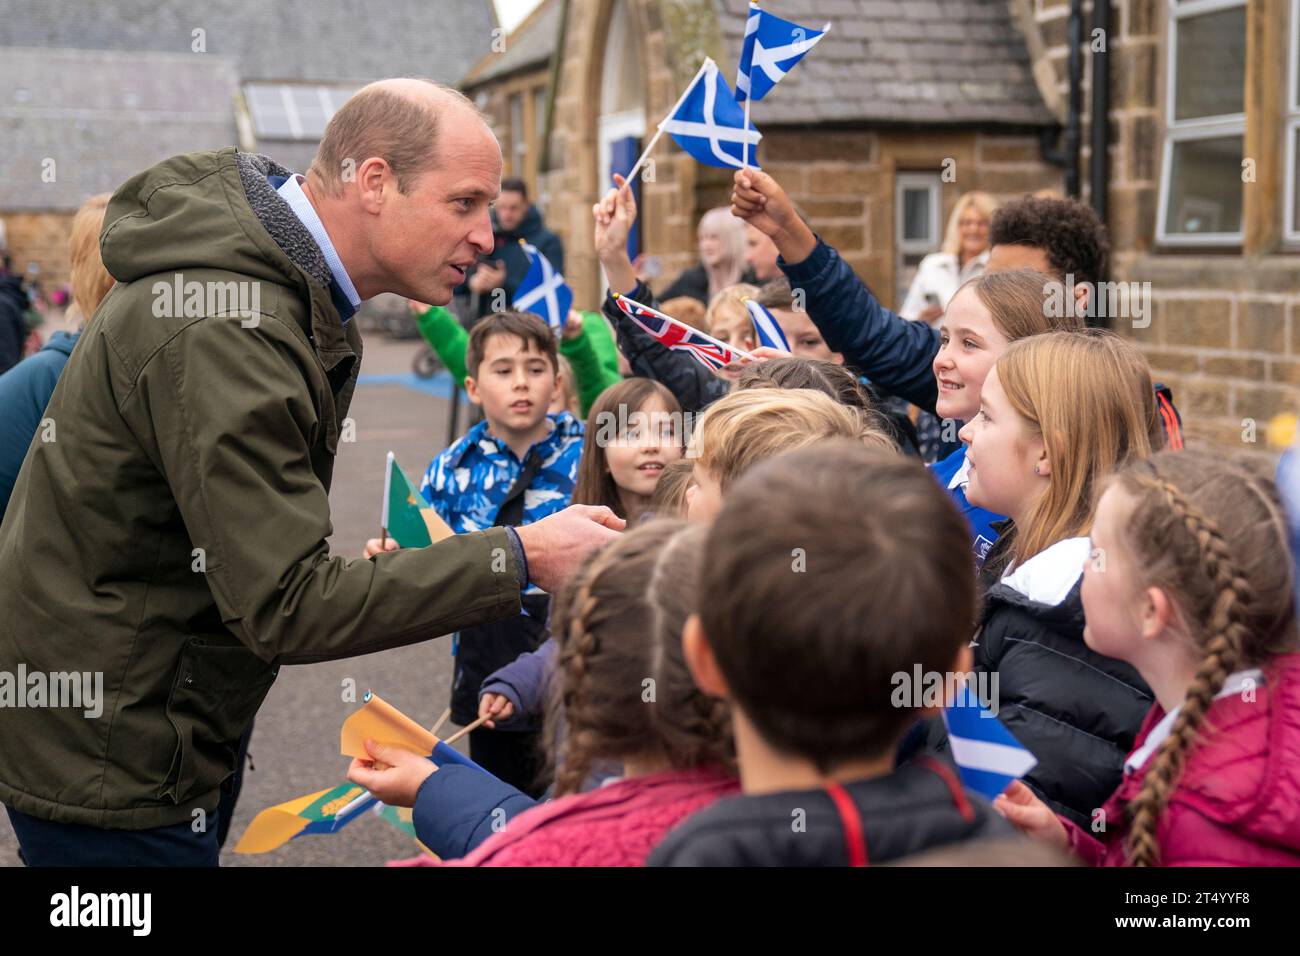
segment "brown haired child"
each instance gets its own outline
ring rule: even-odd
[[[592,405],[585,426],[585,442],[572,499],[575,504],[605,505],[634,526],[647,510],[664,469],[681,458],[684,450],[681,409],[672,393],[661,384],[650,379],[634,377],[607,388]]]
[[[503,312],[486,314],[471,331],[466,351],[466,389],[471,401],[482,406],[485,418],[432,460],[421,485],[421,494],[457,534],[499,526],[528,525],[569,505],[583,445],[583,423],[567,411],[547,414],[559,380],[556,338],[544,320],[531,313]],[[522,614],[457,632],[453,646],[452,721],[465,726],[478,718],[479,689],[485,677],[543,644],[549,596],[531,584],[521,595]],[[493,774],[529,793],[541,793],[546,783],[538,778],[540,767],[539,727],[520,720],[505,731],[480,726],[469,732],[470,756]],[[377,539],[367,545],[367,556],[381,546]],[[402,543],[389,540],[386,545],[389,550]]]
[[[559,648],[550,722],[565,724],[562,739],[556,762],[556,799],[519,812],[520,796],[471,768],[450,765],[437,769],[425,758],[374,748],[373,759],[397,763],[394,770],[375,771],[355,760],[348,775],[388,802],[414,806],[413,819],[421,841],[443,856],[453,855],[452,837],[477,846],[455,866],[641,866],[653,845],[673,826],[697,810],[738,791],[727,705],[697,690],[682,655],[681,628],[697,605],[704,530],[666,519],[630,531],[591,559],[557,598],[553,623]],[[586,792],[577,791],[597,762],[621,763],[624,777]],[[516,809],[502,828],[492,826],[495,809],[510,801]],[[448,833],[447,816],[468,814],[477,822]]]
[[[651,855],[651,865],[810,866],[881,863],[942,845],[1010,832],[986,802],[964,790],[952,769],[926,757],[894,769],[895,749],[906,730],[925,712],[919,707],[896,707],[891,695],[897,673],[965,671],[969,662],[969,624],[975,609],[974,569],[961,516],[921,464],[852,441],[832,441],[789,452],[756,467],[737,481],[707,538],[700,591],[708,596],[683,633],[684,654],[700,689],[730,701],[744,796],[719,802],[673,831]]]
[[[689,520],[707,522],[717,514],[728,486],[755,464],[784,451],[832,438],[849,438],[883,449],[896,450],[891,438],[856,409],[840,404],[824,393],[813,389],[776,389],[760,388],[733,392],[711,405],[695,425],[687,457],[694,461],[693,482],[686,496]]]

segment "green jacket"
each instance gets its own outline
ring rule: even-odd
[[[568,358],[573,369],[581,414],[585,418],[595,400],[607,388],[621,381],[615,342],[602,313],[583,312],[582,334],[573,339],[560,338],[559,353]],[[456,383],[463,384],[468,373],[465,364],[469,333],[450,309],[439,306],[432,306],[416,317],[417,327],[426,341],[446,367]]]
[[[265,179],[288,172],[267,160],[230,149],[173,157],[125,182],[110,202],[100,242],[105,265],[118,281],[81,336],[45,412],[54,425],[33,439],[0,531],[0,672],[78,672],[102,675],[101,715],[86,717],[86,708],[0,706],[0,802],[46,820],[139,830],[193,819],[195,809],[214,810],[220,783],[234,770],[235,746],[284,664],[308,663],[376,652],[519,613],[519,567],[504,529],[456,536],[429,548],[386,553],[373,560],[329,555],[329,490],[333,463],[358,374],[362,343],[355,322],[343,325],[330,297],[321,251]],[[180,274],[185,301],[171,297]]]

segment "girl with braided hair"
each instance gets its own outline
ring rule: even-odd
[[[1106,562],[1085,572],[1082,597],[1087,620],[1085,640],[1095,651],[1131,663],[1154,690],[1157,701],[1145,718],[1118,789],[1094,815],[1088,830],[1057,817],[1023,785],[1014,785],[994,806],[1029,835],[1066,847],[1094,865],[1300,865],[1300,675],[1292,565],[1287,558],[1286,527],[1273,483],[1207,455],[1176,451],[1131,464],[1104,486],[1092,529],[1092,542]]]
[[[441,857],[463,866],[640,866],[656,843],[676,824],[722,797],[739,792],[727,704],[697,690],[683,659],[681,635],[687,619],[696,609],[705,528],[660,518],[628,532],[592,558],[556,599],[552,615],[553,636],[558,643],[545,741],[557,741],[554,800],[535,804],[517,790],[472,768],[449,764],[436,769],[430,761],[400,752],[387,753],[397,767],[374,774],[354,763],[349,773],[388,803],[412,806],[417,838]],[[579,790],[596,764],[621,764],[622,776],[584,793]],[[460,828],[460,847],[448,840],[447,815],[473,819],[473,825]],[[458,791],[460,800],[447,800],[449,788]]]

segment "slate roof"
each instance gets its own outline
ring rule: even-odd
[[[0,21],[0,210],[76,209],[89,193],[115,189],[125,178],[169,155],[236,144],[235,98],[243,84],[259,81],[349,86],[388,76],[420,75],[453,85],[490,49],[497,16],[490,0],[168,0],[43,0],[38,4],[8,5]],[[263,141],[258,147],[291,168],[303,169],[315,150],[315,143]],[[56,181],[41,182],[41,161],[55,158]],[[193,52],[194,30],[202,29],[205,52]]]
[[[1027,49],[1005,0],[764,0],[765,10],[816,30],[829,21],[833,29],[770,96],[751,107],[758,126],[834,122],[1050,126],[1055,123],[1035,84]],[[470,87],[546,62],[554,50],[560,2],[547,1],[509,37],[506,53],[486,55],[465,79]],[[746,0],[714,0],[728,61],[722,64],[729,83],[733,83],[747,14]]]
[[[544,0],[539,6],[506,37],[506,49],[500,53],[489,51],[465,76],[463,86],[469,90],[493,80],[547,64],[555,48],[562,5],[558,0]]]
[[[768,97],[751,106],[757,126],[827,122],[884,122],[889,123],[1054,125],[1055,119],[1045,106],[1034,80],[1027,49],[1005,0],[773,0],[762,5],[771,13],[816,30],[829,21],[833,28]],[[729,62],[723,68],[733,84],[748,8],[739,0],[716,0]]]
[[[241,81],[270,80],[334,83],[365,82],[388,76],[423,75],[454,85],[489,48],[497,22],[491,0],[262,0],[43,0],[39,3],[8,5],[0,21],[0,47],[32,47],[191,53],[192,30],[203,29],[207,52],[200,55],[234,57]]]
[[[113,190],[132,175],[169,155],[236,144],[237,136],[232,98],[239,87],[236,66],[232,59],[186,54],[7,49],[0,52],[0,208],[9,211],[57,209],[74,210],[91,194]],[[53,183],[42,180],[45,159],[53,159]]]

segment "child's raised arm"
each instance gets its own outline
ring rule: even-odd
[[[846,364],[856,368],[875,384],[932,413],[938,392],[932,364],[939,347],[939,332],[925,324],[907,321],[883,306],[835,250],[817,237],[798,215],[783,188],[770,174],[750,169],[735,172],[731,211],[771,237],[781,255],[778,265],[787,276],[796,295],[804,299],[803,309],[815,324],[831,350],[842,353]]]
[[[623,177],[616,174],[614,178],[618,188],[609,190],[603,198],[593,206],[595,248],[611,289],[622,294],[630,294],[637,285],[637,279],[627,252],[628,236],[637,216],[636,200],[631,187]]]

